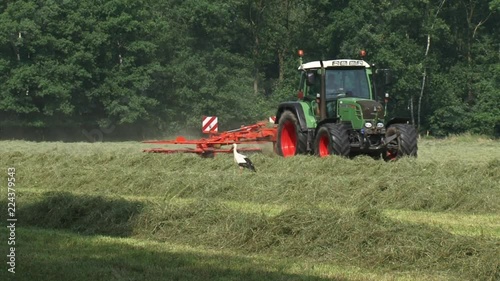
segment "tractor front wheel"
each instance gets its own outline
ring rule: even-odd
[[[304,154],[307,149],[307,138],[306,134],[302,133],[297,119],[295,115],[289,110],[284,111],[279,120],[278,131],[277,136],[276,151],[278,155],[285,157],[290,157],[299,154]]]
[[[388,128],[386,133],[386,137],[390,137],[396,134],[399,135],[393,140],[387,144],[386,150],[383,154],[385,161],[389,161],[396,160],[402,157],[406,156],[417,157],[417,153],[418,149],[417,143],[418,135],[416,130],[413,125],[407,124],[393,124]]]
[[[343,126],[340,124],[325,124],[320,127],[317,132],[314,145],[314,150],[316,155],[323,157],[330,155],[336,155],[344,157],[348,157],[350,152],[350,145],[347,133]]]

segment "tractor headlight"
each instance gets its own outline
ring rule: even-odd
[[[372,123],[368,122],[366,122],[364,126],[369,129],[372,128],[373,124],[372,126]]]
[[[384,128],[384,124],[380,122],[379,123],[378,122],[376,127],[379,129],[380,129]]]

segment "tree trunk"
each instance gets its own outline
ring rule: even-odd
[[[412,118],[411,122],[414,126],[415,122],[414,115],[414,111],[413,96],[412,96],[410,100],[410,104],[411,120]]]
[[[467,101],[465,102],[472,103],[475,101],[476,97],[473,89],[474,79],[472,74],[474,70],[473,71],[474,64],[472,50],[473,43],[477,32],[478,28],[482,25],[488,20],[492,13],[489,13],[487,17],[483,20],[480,20],[478,24],[473,24],[474,13],[476,6],[476,1],[469,1],[470,6],[464,3],[466,11],[467,29],[467,62],[469,73],[467,79]]]
[[[278,51],[279,69],[279,83],[283,82],[284,78],[285,66],[285,50],[282,50]]]
[[[254,80],[253,84],[254,94],[257,95],[258,95],[259,89],[259,69],[257,68],[255,68]]]
[[[434,26],[434,22],[433,22],[430,29],[429,33],[427,35],[427,40],[426,51],[424,57],[424,63],[422,64],[424,68],[423,70],[422,79],[421,89],[418,101],[417,110],[417,131],[419,131],[421,126],[421,106],[425,88],[427,75],[426,60],[427,59],[431,44],[431,33],[433,30]],[[442,0],[435,14],[433,21],[436,19],[441,9],[446,1],[447,0]]]
[[[255,95],[258,95],[259,89],[259,76],[260,64],[259,59],[260,61],[259,54],[260,56],[259,49],[259,39],[257,35],[255,35],[254,57],[254,80],[253,84],[254,92]]]

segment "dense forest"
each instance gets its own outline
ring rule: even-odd
[[[467,132],[496,136],[500,135],[500,0],[349,0],[104,0],[2,0],[0,7],[0,137],[9,137],[10,129],[41,132],[48,128],[89,132],[98,127],[102,133],[114,129],[136,130],[144,136],[147,131],[174,133],[186,128],[199,129],[202,115],[218,115],[221,129],[227,129],[237,124],[262,120],[274,114],[279,101],[295,99],[298,82],[298,49],[304,49],[304,61],[339,58],[358,58],[360,49],[367,50],[367,62],[393,70],[397,78],[390,88],[391,99],[389,109],[390,114],[409,114],[420,132],[438,136]]]

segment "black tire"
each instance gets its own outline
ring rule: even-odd
[[[296,116],[289,110],[285,110],[282,114],[279,120],[278,131],[277,135],[276,150],[277,154],[284,157],[290,157],[295,155],[302,154],[306,153],[307,149],[307,135],[301,132],[299,124]]]
[[[341,124],[333,124],[325,124],[321,126],[318,130],[315,138],[314,147],[314,151],[316,156],[324,157],[330,155],[335,155],[344,157],[348,157],[350,153],[350,145],[347,132]]]
[[[417,143],[418,139],[418,135],[416,130],[413,125],[407,124],[393,124],[387,129],[386,136],[387,137],[393,136],[394,134],[398,134],[398,137],[389,143],[387,146],[385,153],[383,153],[384,159],[386,161],[396,160],[404,156],[417,157],[418,147]]]

